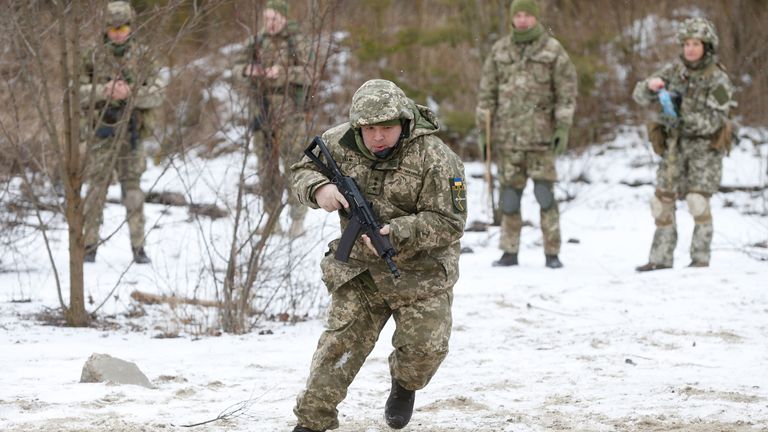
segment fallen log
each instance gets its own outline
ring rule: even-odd
[[[161,304],[165,303],[171,305],[183,304],[196,305],[206,307],[220,307],[222,306],[221,302],[209,300],[194,299],[176,296],[158,295],[135,290],[129,295],[132,299],[142,304],[150,305]]]

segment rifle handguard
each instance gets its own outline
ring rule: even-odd
[[[394,277],[399,279],[400,273],[392,258],[398,254],[388,237],[379,233],[382,225],[373,210],[371,203],[366,200],[353,178],[343,174],[333,158],[325,144],[319,136],[315,136],[311,143],[304,151],[305,155],[315,164],[323,175],[330,179],[332,183],[336,185],[349,203],[349,208],[341,214],[350,219],[347,227],[343,233],[335,254],[336,259],[343,262],[348,262],[351,251],[356,241],[363,233],[367,235],[380,258],[384,259]],[[320,155],[316,154],[314,150],[317,146],[320,150]],[[327,164],[320,159],[321,154],[325,159]]]

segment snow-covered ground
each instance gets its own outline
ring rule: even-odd
[[[768,431],[768,260],[768,250],[749,246],[768,240],[767,191],[718,194],[713,199],[715,233],[711,268],[687,269],[692,222],[682,202],[677,215],[680,233],[674,269],[638,275],[633,267],[645,263],[654,227],[647,202],[653,191],[653,157],[631,128],[611,143],[561,159],[558,196],[574,198],[561,204],[564,270],[545,269],[536,204],[529,185],[523,201],[524,218],[533,224],[524,228],[519,268],[494,268],[489,264],[498,257],[498,228],[466,234],[461,243],[475,251],[461,256],[461,278],[455,288],[454,323],[450,354],[429,386],[416,394],[416,413],[406,431]],[[323,329],[322,311],[327,299],[320,284],[318,262],[326,240],[336,235],[335,218],[320,211],[309,212],[311,233],[292,243],[275,245],[272,253],[280,259],[301,258],[291,276],[317,293],[300,311],[312,317],[295,325],[262,320],[252,334],[205,336],[217,315],[201,307],[144,306],[145,316],[131,319],[124,315],[139,308],[128,296],[133,291],[213,299],[215,286],[206,268],[220,266],[231,235],[227,219],[192,221],[184,208],[147,204],[148,250],[154,264],[128,268],[130,255],[125,225],[100,249],[97,263],[86,265],[86,293],[97,305],[106,299],[97,328],[76,329],[45,325],[32,317],[46,308],[59,307],[54,280],[39,235],[25,239],[18,254],[3,253],[0,269],[0,431],[184,431],[179,425],[203,422],[245,400],[241,416],[191,429],[205,431],[290,431],[295,421],[291,410],[297,393],[302,389],[316,341]],[[387,431],[382,415],[389,388],[387,359],[393,327],[389,325],[340,406],[340,432]],[[237,172],[234,155],[211,161],[196,158],[159,178],[161,167],[150,168],[143,185],[186,193],[198,202],[231,203]],[[157,388],[78,383],[83,364],[92,353],[104,353],[137,363]],[[768,146],[744,141],[725,162],[724,186],[765,186]],[[471,220],[488,220],[481,164],[469,162],[467,170]],[[66,230],[51,231],[56,262],[66,282]],[[102,234],[119,226],[125,210],[118,204],[108,204]],[[285,304],[277,301],[269,306],[278,312]],[[114,186],[109,195],[117,199],[120,187]],[[155,338],[179,333],[179,338]]]

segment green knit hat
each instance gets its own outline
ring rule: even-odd
[[[288,2],[284,0],[268,0],[265,8],[271,9],[275,11],[280,13],[284,17],[288,17]]]
[[[524,11],[532,15],[538,19],[540,15],[540,10],[536,0],[514,0],[511,5],[510,10],[511,16],[514,16],[517,12]]]

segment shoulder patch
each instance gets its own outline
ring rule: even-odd
[[[725,86],[721,84],[714,90],[713,95],[715,99],[719,105],[725,105],[730,99],[730,98],[726,89],[725,90]]]
[[[449,183],[451,191],[452,203],[454,212],[461,213],[466,213],[466,188],[462,177],[449,177]]]

